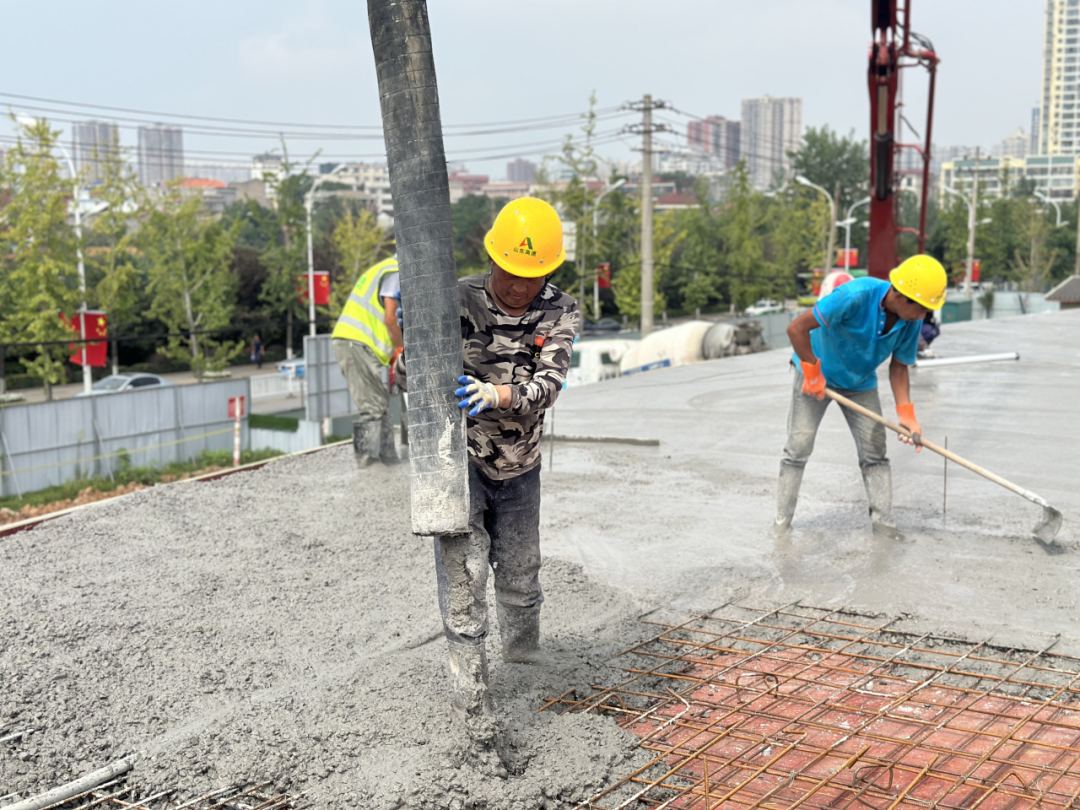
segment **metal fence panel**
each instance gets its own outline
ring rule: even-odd
[[[293,453],[315,448],[322,445],[322,428],[321,423],[304,420],[299,420],[298,428],[296,432],[256,428],[252,428],[250,432],[250,445],[253,450],[271,449],[278,450],[284,453]]]
[[[304,338],[305,382],[305,419],[315,421],[356,413],[357,409],[348,390],[347,384],[333,353],[330,334]],[[386,373],[384,368],[384,382]]]
[[[124,450],[132,466],[154,466],[193,459],[204,450],[231,449],[234,421],[228,417],[228,398],[246,395],[250,408],[249,382],[244,379],[133,391],[120,394],[11,406],[0,409],[0,496],[31,492],[78,478],[116,472]],[[241,447],[248,447],[246,419],[242,421]]]

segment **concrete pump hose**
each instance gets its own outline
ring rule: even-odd
[[[86,792],[132,769],[136,761],[136,756],[128,756],[75,780],[38,795],[7,806],[0,810],[40,810]]]

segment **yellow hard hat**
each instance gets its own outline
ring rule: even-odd
[[[890,280],[894,287],[905,296],[930,310],[940,310],[944,303],[947,284],[947,275],[942,265],[933,257],[921,254],[910,257],[890,273]]]
[[[565,258],[563,247],[563,228],[558,214],[550,204],[537,198],[525,197],[510,202],[499,213],[485,238],[485,246],[489,254],[499,267],[513,275],[530,278],[540,277],[551,273],[561,265]]]

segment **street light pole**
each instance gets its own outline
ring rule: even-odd
[[[626,183],[626,178],[622,178],[614,184],[606,188],[597,198],[594,204],[593,211],[593,228],[594,246],[598,244],[598,219],[599,207],[602,200],[606,195],[622,186]],[[594,316],[597,322],[600,318],[599,287],[599,271],[594,276],[593,294]]]
[[[835,231],[837,224],[837,213],[836,204],[833,195],[828,192],[825,188],[812,182],[803,175],[797,175],[795,178],[796,182],[808,187],[813,188],[823,194],[829,202],[830,210],[830,224],[825,263],[825,272],[827,273],[831,267],[835,242]]]
[[[1033,193],[1035,197],[1043,201],[1043,202],[1051,204],[1054,208],[1056,213],[1056,227],[1061,227],[1064,223],[1062,219],[1060,207],[1058,203],[1044,194],[1038,191],[1034,191]]]
[[[942,185],[944,190],[961,198],[967,205],[969,210],[968,225],[969,230],[967,248],[967,262],[965,276],[965,299],[971,299],[971,293],[976,222],[976,205],[968,197],[958,190],[946,185]]]
[[[334,176],[336,170],[327,174],[320,175],[315,179],[311,188],[305,196],[306,226],[307,236],[308,291],[309,305],[309,335],[313,337],[316,335],[316,316],[315,309],[313,247],[313,235],[312,218],[315,192],[320,184],[325,180]]]
[[[871,200],[870,196],[854,203],[848,208],[846,217],[845,258],[845,272],[850,273],[850,255],[851,251],[850,246],[851,227],[854,222],[853,215],[853,211],[860,206],[869,204]]]

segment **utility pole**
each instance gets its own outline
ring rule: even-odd
[[[1075,275],[1080,275],[1080,198],[1077,198],[1076,205],[1078,214],[1077,227],[1076,259]]]
[[[652,110],[657,109],[666,109],[669,105],[662,101],[654,102],[650,94],[645,94],[640,104],[636,102],[629,105],[630,109],[640,109],[644,115],[640,129],[631,125],[627,130],[631,132],[639,132],[643,135],[641,193],[641,319],[640,330],[643,338],[647,336],[653,331],[654,317],[653,207],[652,192],[652,182],[653,162],[652,133],[671,129],[664,124],[654,125],[652,121]]]
[[[825,273],[831,272],[834,265],[835,237],[838,218],[838,214],[841,186],[840,182],[838,179],[835,184],[835,190],[831,200],[831,219],[827,249]]]
[[[971,203],[969,210],[969,228],[967,252],[967,262],[965,275],[964,298],[970,300],[972,296],[972,286],[976,221],[978,205],[979,181],[979,163],[980,151],[977,146],[975,154],[974,176]]]

